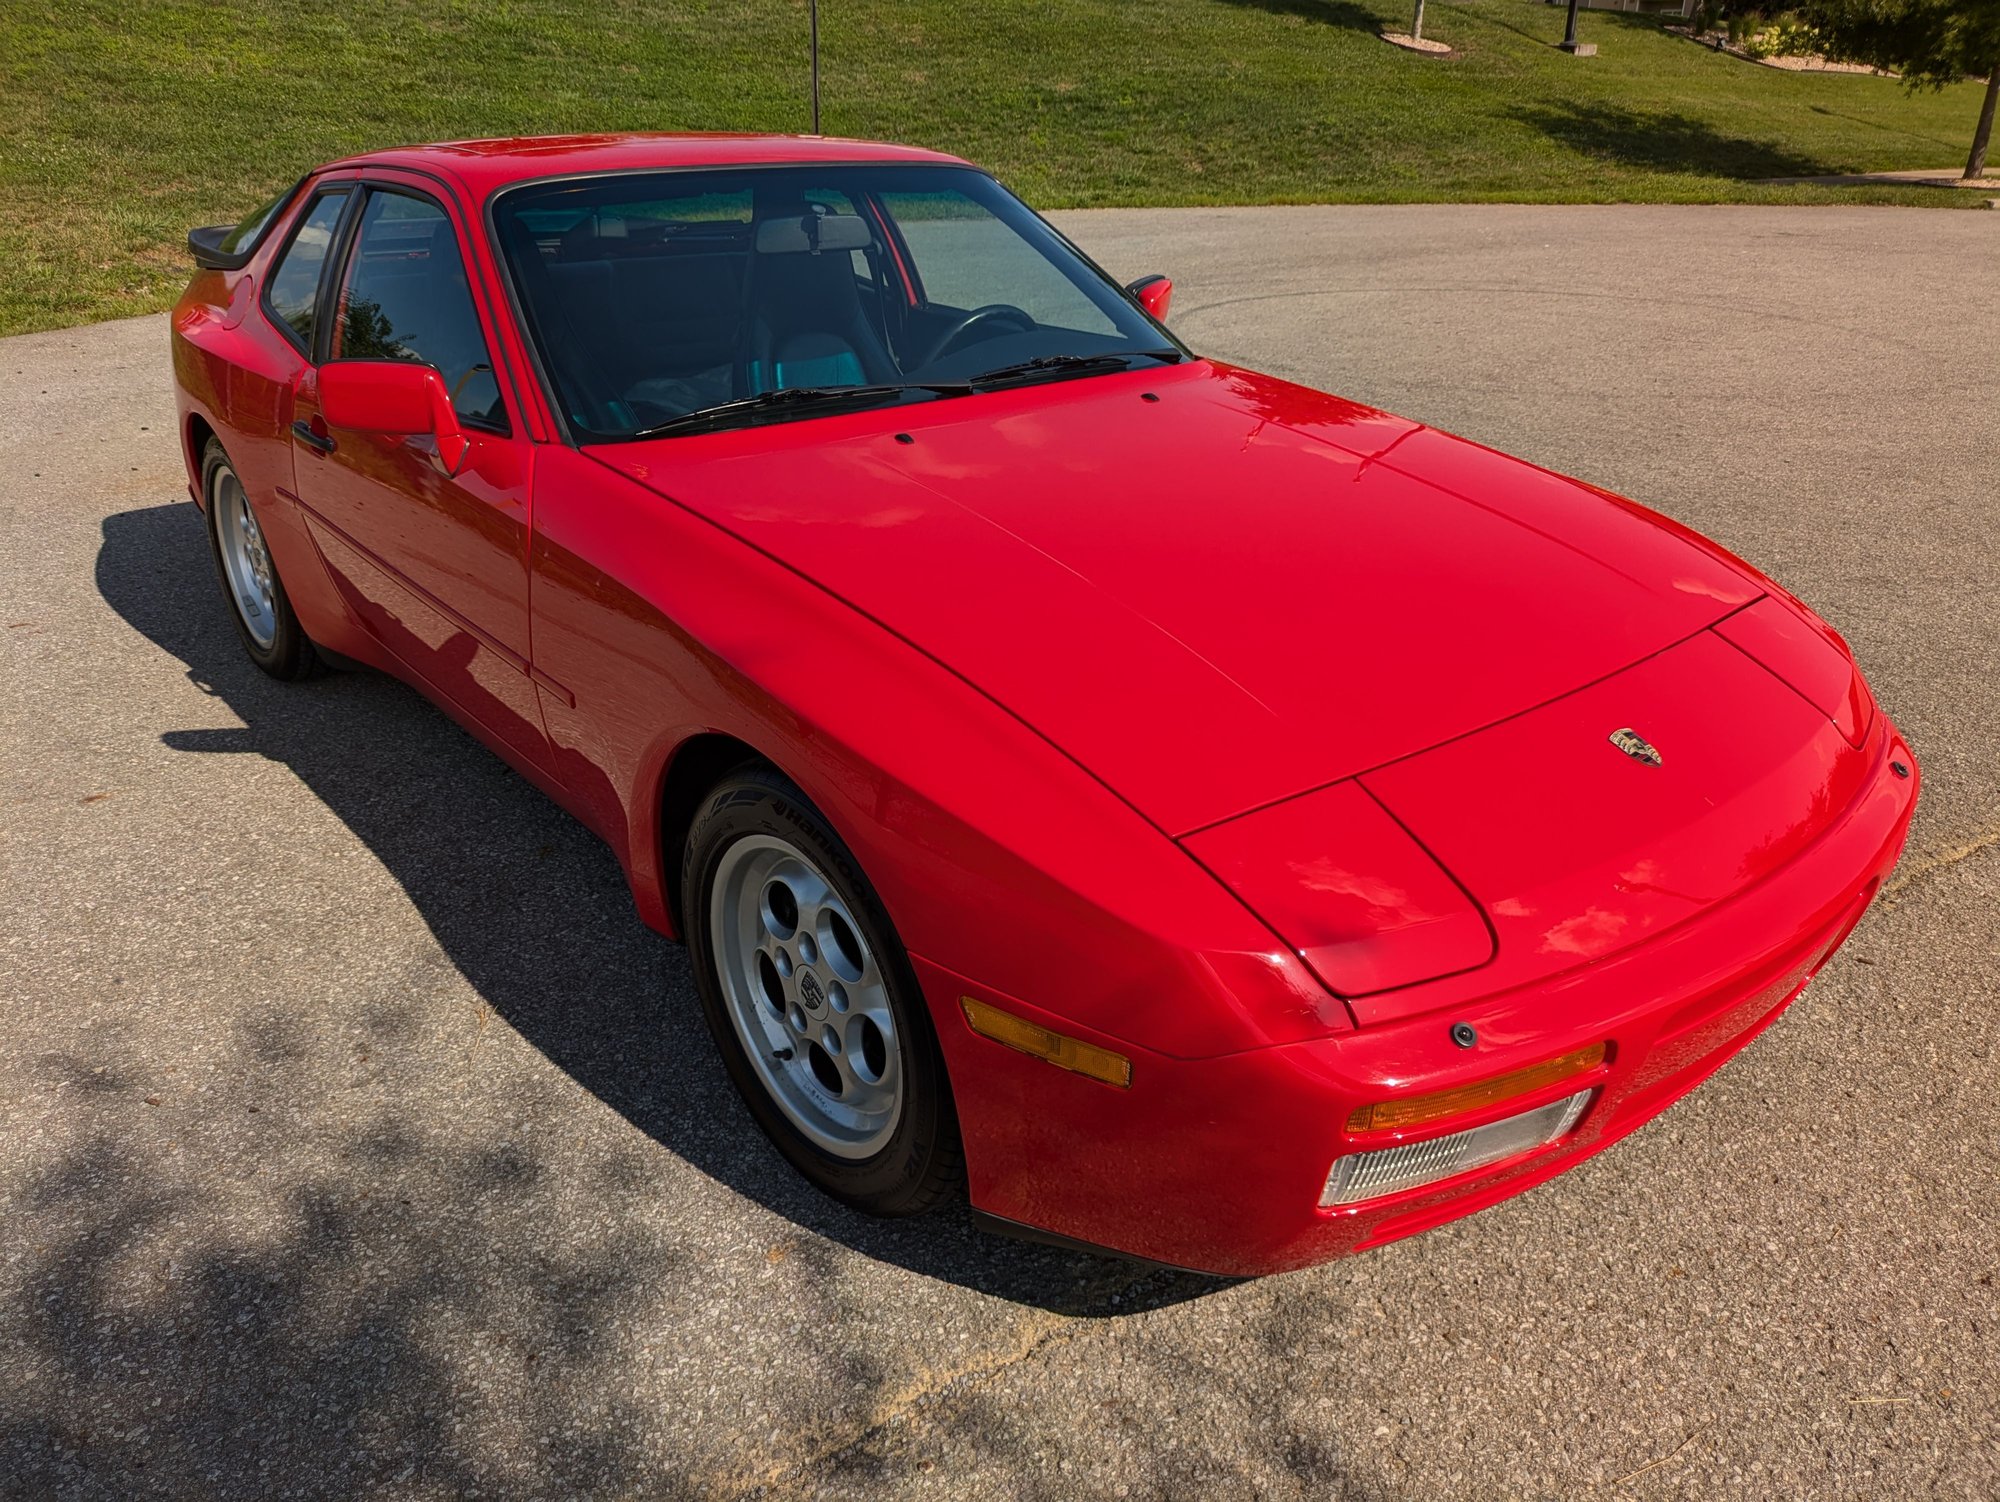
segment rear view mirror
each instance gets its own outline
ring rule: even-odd
[[[335,361],[320,369],[319,396],[323,418],[330,427],[402,436],[429,434],[436,439],[439,458],[447,475],[459,472],[470,446],[460,427],[441,373],[433,367],[403,361]]]
[[[822,215],[809,211],[804,216],[767,219],[758,223],[754,244],[757,254],[796,254],[864,250],[872,243],[872,234],[866,222],[856,215]]]
[[[1171,279],[1163,275],[1154,274],[1129,283],[1126,290],[1152,318],[1160,322],[1165,323],[1172,300],[1173,286]]]

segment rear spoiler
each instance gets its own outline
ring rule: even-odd
[[[248,246],[233,251],[222,249],[222,243],[236,229],[235,225],[218,225],[192,229],[187,233],[188,248],[197,266],[205,269],[226,270],[237,270],[247,263],[256,248],[255,238]]]

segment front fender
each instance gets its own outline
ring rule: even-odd
[[[938,663],[802,576],[679,505],[575,451],[551,448],[536,468],[533,655],[551,739],[579,813],[617,846],[643,913],[667,928],[664,869],[679,854],[659,849],[658,788],[671,752],[696,727],[732,736],[763,752],[814,800],[863,864],[910,951],[1101,1034],[1174,1055],[1197,1056],[1345,1030],[1348,1015],[1265,926],[1154,826],[1029,727]]]

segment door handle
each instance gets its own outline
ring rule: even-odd
[[[331,435],[318,432],[306,420],[295,420],[290,427],[293,435],[306,445],[322,455],[332,453],[337,447],[336,441]]]

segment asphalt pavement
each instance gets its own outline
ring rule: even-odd
[[[1900,873],[1839,958],[1778,1026],[1660,1121],[1566,1176],[1468,1220],[1320,1270],[1230,1285],[981,1236],[959,1214],[881,1226],[816,1197],[759,1138],[710,1052],[681,951],[638,924],[608,851],[409,690],[368,673],[279,686],[241,657],[183,486],[161,317],[0,341],[0,1000],[0,1498],[930,1497],[941,1498],[1994,1498],[2000,1495],[2000,313],[2000,214],[1911,210],[1496,206],[1119,211],[1058,216],[1117,275],[1172,274],[1175,326],[1196,348],[1383,405],[1633,495],[1715,536],[1792,586],[1843,630],[1927,769],[1926,797]]]

